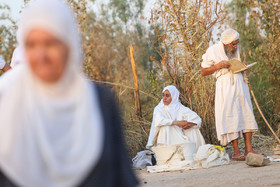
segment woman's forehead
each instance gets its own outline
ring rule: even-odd
[[[27,37],[25,38],[29,38],[31,36],[35,37],[36,39],[36,37],[40,39],[46,38],[50,39],[54,39],[59,40],[59,38],[52,33],[46,29],[38,27],[36,27],[32,29],[27,33]]]
[[[165,94],[170,94],[169,90],[166,90],[162,93]]]

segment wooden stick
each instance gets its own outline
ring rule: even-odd
[[[134,80],[135,94],[136,98],[135,103],[137,110],[137,115],[140,120],[142,118],[141,105],[140,100],[139,89],[137,75],[136,67],[133,53],[133,46],[131,43],[130,50],[130,54],[132,69]]]
[[[135,88],[125,85],[117,83],[105,81],[95,80],[93,80],[94,82],[99,83],[107,84],[109,85],[123,87],[131,90],[135,90]],[[144,94],[149,97],[158,101],[160,101],[160,99],[154,96],[139,89],[139,93],[140,92]]]
[[[263,119],[273,134],[278,142],[279,144],[280,142],[280,140],[272,128],[269,124],[262,112],[255,97],[254,93],[249,82],[248,81],[248,85],[254,101]]]

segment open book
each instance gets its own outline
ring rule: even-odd
[[[229,61],[228,62],[232,65],[228,68],[234,73],[238,73],[246,70],[256,64],[257,64],[257,62],[251,63],[253,64],[246,65],[238,60],[237,59],[233,59]]]

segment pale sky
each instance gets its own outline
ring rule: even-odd
[[[6,4],[10,6],[11,10],[11,15],[14,20],[17,21],[19,20],[21,10],[22,10],[24,4],[24,0],[0,0],[0,4],[2,5]],[[150,11],[153,5],[156,0],[147,0],[146,6],[144,10],[144,16],[149,18],[150,16]],[[97,0],[95,4],[97,6],[101,4],[101,2],[104,2],[104,0]],[[97,7],[93,7],[93,9],[98,9]],[[1,15],[1,10],[0,13]]]
[[[17,22],[19,19],[21,10],[22,10],[24,4],[24,0],[0,0],[0,4],[2,5],[6,4],[10,6],[11,10],[11,17]],[[150,17],[150,12],[152,8],[157,0],[146,0],[146,5],[144,11],[144,17],[149,19]],[[109,0],[96,0],[93,7],[92,7],[97,13],[102,3],[107,3],[105,2]],[[7,24],[7,23],[0,20],[0,25],[3,24]],[[217,33],[217,28],[214,28],[214,29],[213,33]],[[227,3],[231,1],[232,0],[225,0]],[[148,21],[144,20],[143,20],[144,23]],[[0,9],[0,14],[2,13]]]
[[[0,4],[2,5],[5,4],[9,5],[11,9],[11,13],[12,17],[15,21],[18,21],[20,13],[20,12],[22,9],[24,4],[24,0],[0,0]]]

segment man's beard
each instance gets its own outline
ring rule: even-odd
[[[230,60],[236,58],[237,58],[237,47],[235,50],[231,51],[230,50],[227,46],[224,46],[225,53],[229,59]]]

